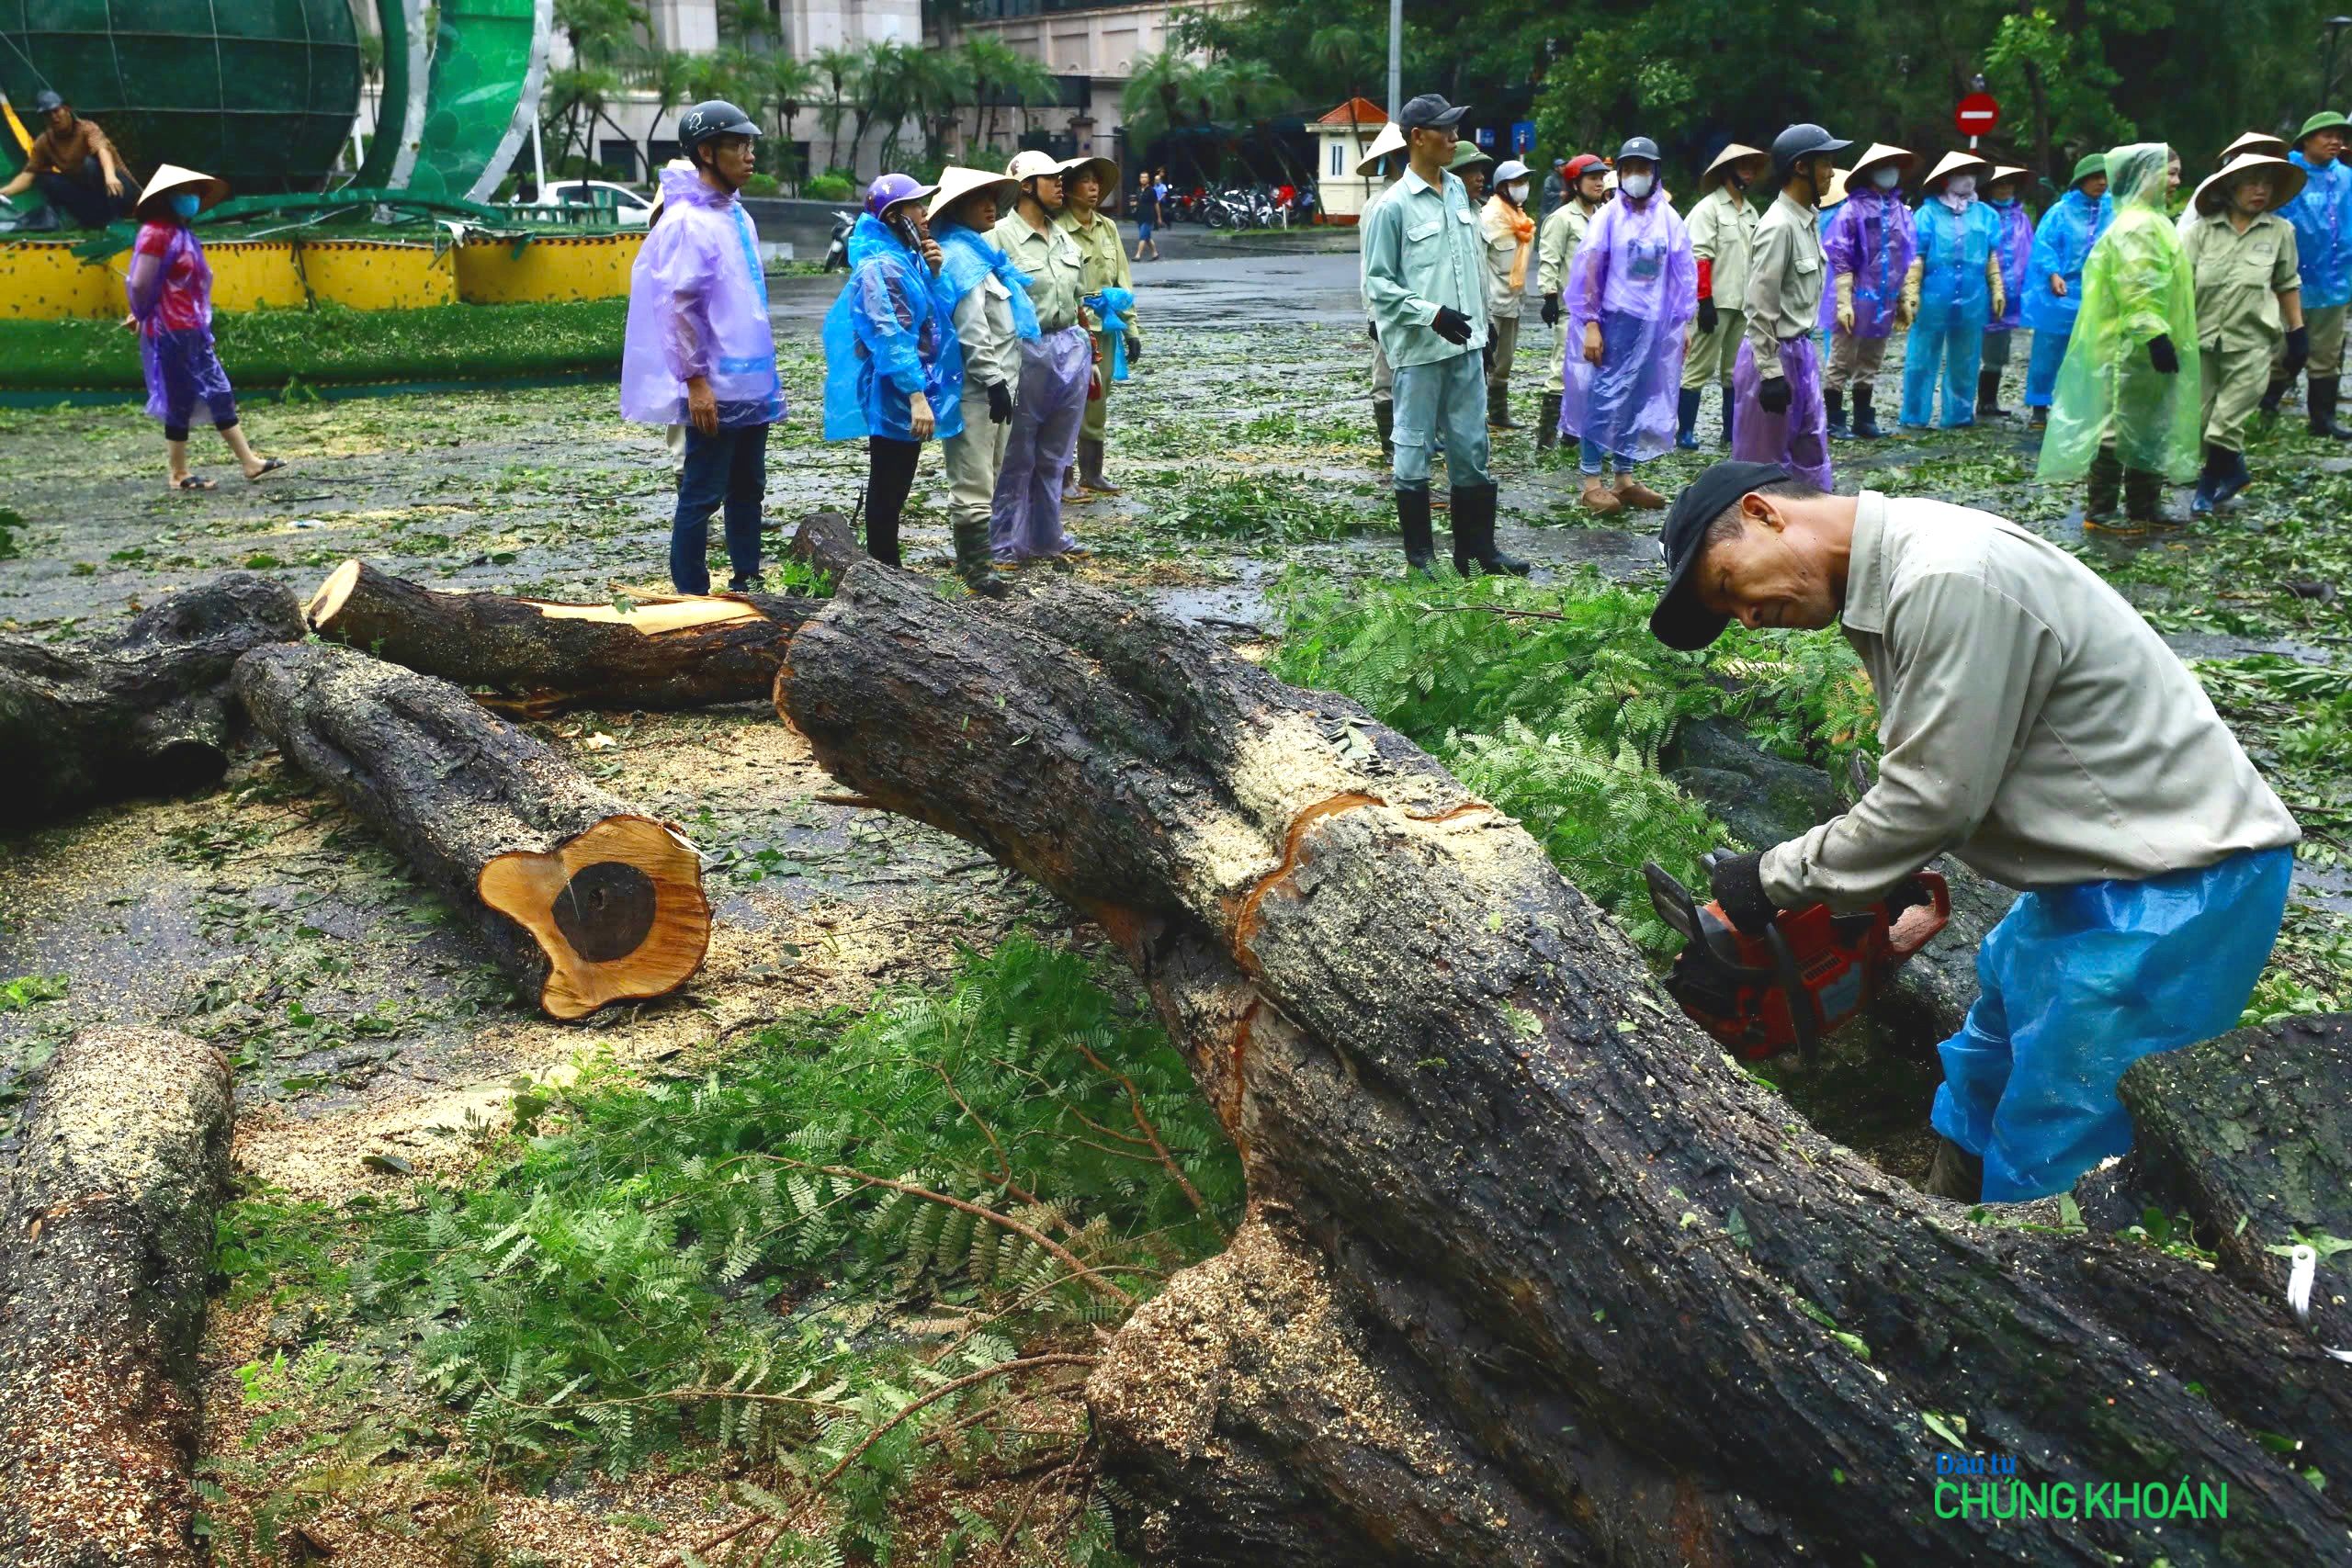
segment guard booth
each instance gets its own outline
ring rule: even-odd
[[[1389,119],[1380,107],[1359,96],[1338,106],[1310,124],[1317,137],[1318,209],[1325,221],[1351,225],[1359,220],[1375,182],[1355,174],[1355,167]]]

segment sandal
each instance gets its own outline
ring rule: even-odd
[[[287,460],[281,457],[269,457],[265,460],[259,471],[247,475],[248,482],[256,482],[270,474],[287,468]]]
[[[212,491],[218,488],[216,481],[207,479],[202,479],[192,475],[179,479],[174,485],[175,490],[180,491]]]

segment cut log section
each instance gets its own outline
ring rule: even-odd
[[[334,570],[310,601],[304,617],[321,636],[476,692],[486,705],[510,715],[537,717],[579,707],[667,710],[768,698],[790,634],[822,605],[821,599],[792,594],[631,597],[606,604],[568,604],[482,592],[445,592],[394,576],[353,558]],[[796,556],[836,578],[855,551],[845,522],[828,513],[804,519],[791,548]]]
[[[0,777],[0,810],[12,826],[39,821],[106,800],[178,794],[210,786],[221,777],[236,717],[227,687],[231,671],[241,654],[264,643],[294,641],[304,635],[300,608],[288,589],[251,573],[231,573],[172,597],[137,615],[119,638],[95,646],[55,645],[19,637],[0,637],[0,748],[10,759]]]
[[[2352,1476],[2352,1378],[2278,1302],[2156,1250],[2109,1236],[2002,1227],[1908,1189],[1817,1134],[1688,1024],[1623,935],[1555,871],[1529,835],[1345,699],[1290,689],[1200,635],[1081,586],[994,608],[942,598],[908,575],[861,564],[792,645],[777,704],[846,789],[980,844],[1097,915],[1145,980],[1243,1156],[1251,1210],[1230,1251],[1180,1276],[1122,1330],[1088,1388],[1127,1545],[1153,1563],[1341,1568],[1396,1565],[2066,1563],[2147,1558],[2149,1520],[2082,1507],[2088,1486],[2228,1487],[2227,1518],[2165,1517],[2160,1548],[2172,1565],[2344,1562],[2352,1525],[2341,1484],[2317,1489],[2300,1472]],[[1959,1515],[1936,1490],[1939,1452],[2012,1454],[2018,1482],[2074,1485],[2072,1517]]]
[[[578,1019],[611,1002],[661,997],[679,987],[701,966],[708,943],[711,910],[701,888],[699,853],[679,832],[597,787],[551,748],[489,714],[456,686],[334,645],[312,643],[258,649],[236,667],[235,688],[259,728],[294,762],[330,789],[401,851],[420,874],[475,921],[502,966],[536,992],[541,1009],[557,1019]]]
[[[197,1568],[191,1468],[198,1435],[197,1359],[217,1207],[225,1190],[232,1126],[232,1070],[220,1051],[187,1036],[154,1029],[88,1029],[63,1046],[43,1071],[30,1105],[22,1152],[0,1210],[0,1562],[54,1568],[108,1568],[131,1563]]]

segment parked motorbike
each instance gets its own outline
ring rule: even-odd
[[[831,242],[824,259],[822,272],[829,273],[838,267],[844,270],[848,269],[847,243],[855,222],[855,215],[850,212],[836,210]]]

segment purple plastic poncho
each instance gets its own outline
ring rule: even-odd
[[[1779,463],[1826,491],[1833,489],[1833,469],[1828,443],[1820,354],[1815,339],[1807,334],[1779,344],[1781,365],[1791,391],[1791,403],[1783,413],[1768,412],[1758,400],[1761,378],[1752,341],[1743,340],[1736,360],[1733,391],[1738,412],[1733,424],[1732,457],[1740,461]]]
[[[686,423],[686,381],[698,375],[708,378],[723,429],[773,423],[785,415],[765,283],[750,220],[735,197],[709,188],[695,171],[664,170],[662,176],[663,211],[634,263],[620,387],[620,409],[625,418],[655,424]]]
[[[1569,322],[1560,429],[1590,441],[1612,457],[1638,461],[1668,450],[1675,438],[1686,326],[1696,314],[1696,263],[1683,221],[1659,193],[1635,203],[1621,196],[1597,213],[1576,255],[1564,294]],[[1584,328],[1598,321],[1604,344],[1602,364],[1595,367],[1581,356]]]
[[[212,274],[199,243],[185,225],[151,221],[137,236],[125,280],[130,312],[138,323],[149,415],[173,428],[187,425],[196,402],[204,401],[216,425],[236,423],[234,393],[218,357],[210,330]]]
[[[2035,224],[2021,200],[1996,201],[1986,198],[1984,204],[2000,222],[2000,248],[2006,309],[1987,325],[1987,332],[2011,331],[2021,324],[2028,264],[2035,240]]]
[[[1834,300],[1837,275],[1854,274],[1855,337],[1889,338],[1906,273],[1917,251],[1913,212],[1902,201],[1900,190],[1883,192],[1865,183],[1860,189],[1851,188],[1832,219],[1823,241],[1833,277],[1825,292]]]

